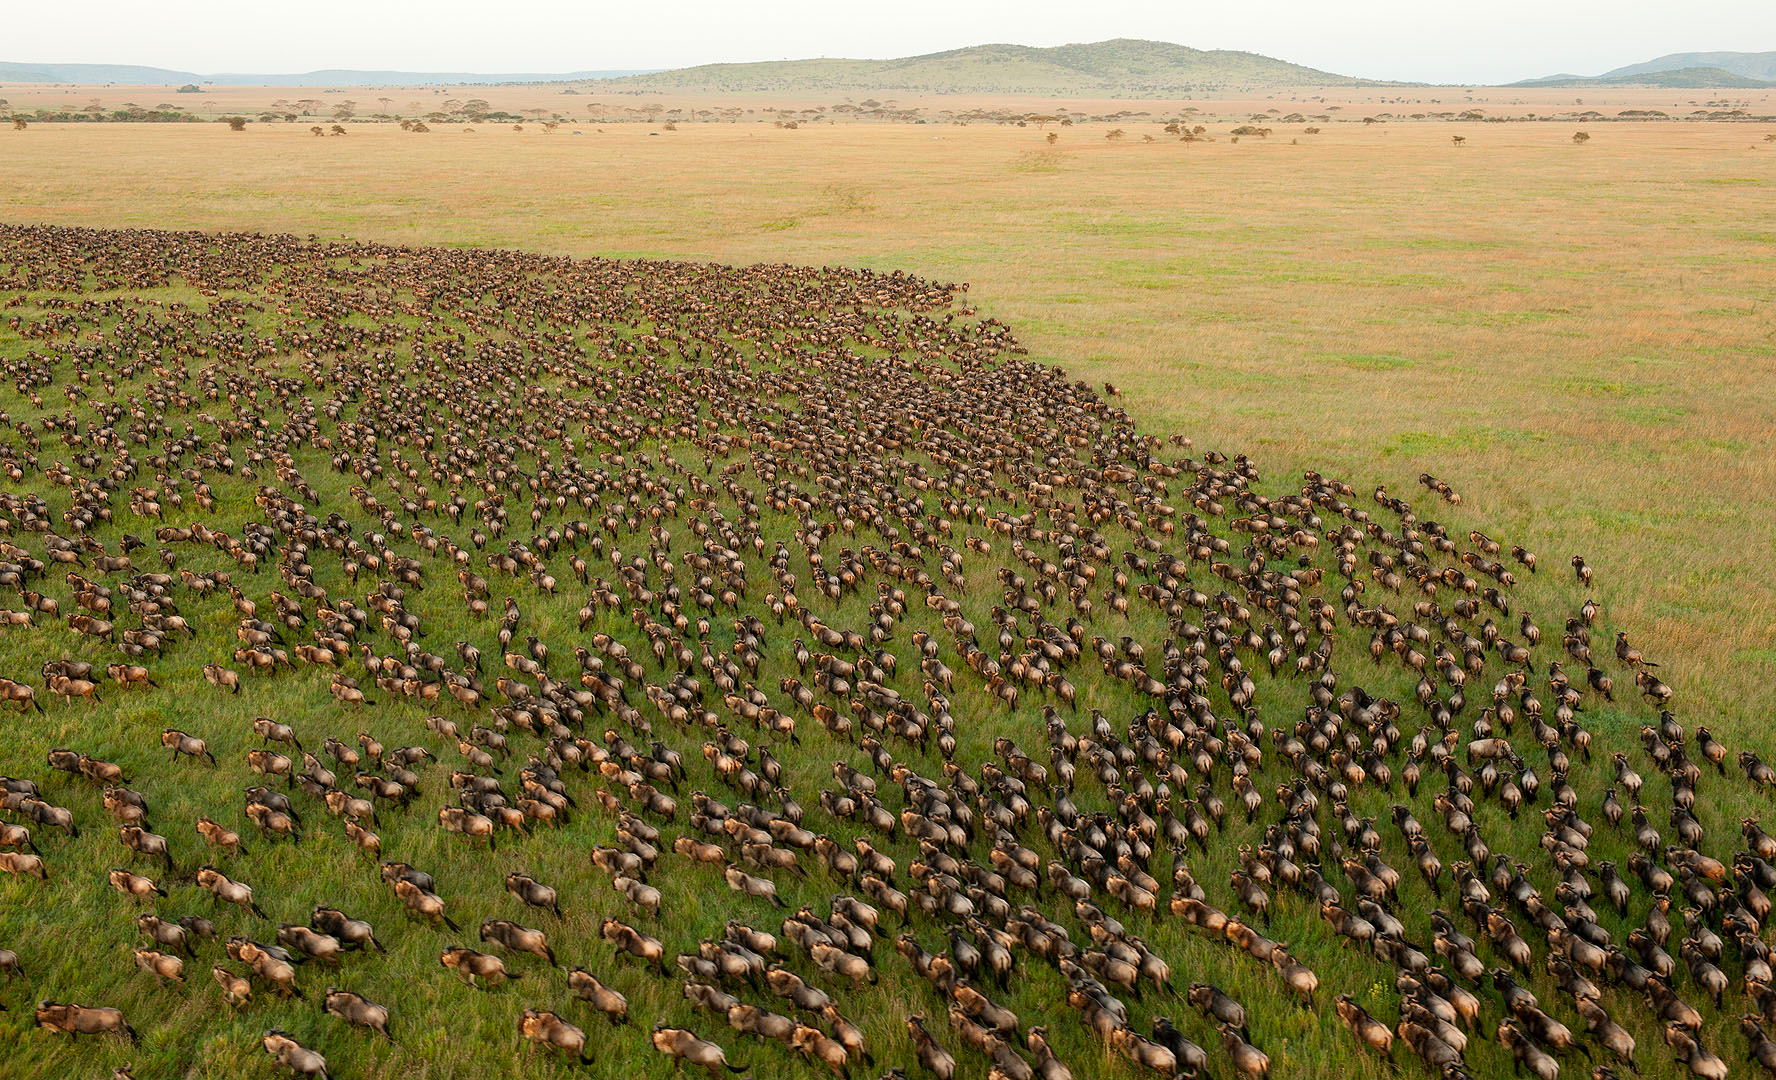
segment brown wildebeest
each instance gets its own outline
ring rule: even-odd
[[[64,675],[51,675],[47,681],[47,689],[68,701],[78,698],[95,703],[104,703],[98,694],[98,684],[91,680],[70,678]]]
[[[568,971],[568,988],[580,999],[587,1002],[604,1014],[612,1025],[628,1023],[628,1001],[621,993],[609,987],[584,968],[577,966]]]
[[[280,945],[311,958],[338,965],[344,951],[344,944],[334,936],[309,927],[281,922],[277,934],[277,940]]]
[[[107,665],[105,674],[121,687],[128,688],[144,684],[151,687],[157,687],[161,684],[154,681],[148,668],[138,665],[117,663]]]
[[[601,935],[619,949],[646,963],[658,963],[662,973],[670,975],[665,959],[665,947],[661,942],[644,934],[612,917],[606,917],[601,924]]]
[[[35,854],[42,854],[36,845],[29,829],[24,826],[0,822],[0,849],[28,849]]]
[[[139,900],[154,896],[167,896],[166,892],[150,879],[120,868],[112,868],[108,873],[108,879],[113,888],[126,895]]]
[[[733,1073],[744,1072],[746,1067],[727,1062],[723,1048],[716,1044],[701,1039],[687,1029],[667,1027],[663,1020],[655,1023],[650,1039],[657,1050],[673,1058],[675,1070],[687,1062],[705,1068],[711,1077],[719,1077],[722,1067]]]
[[[244,883],[233,881],[212,866],[204,865],[199,868],[196,875],[196,884],[201,888],[211,892],[218,902],[235,904],[251,912],[260,918],[266,917],[254,898],[252,888]]]
[[[914,1015],[907,1018],[906,1025],[915,1047],[917,1059],[922,1067],[929,1071],[940,1080],[953,1080],[957,1067],[956,1059],[943,1048],[924,1028],[924,1016]]]
[[[445,912],[445,903],[440,897],[410,880],[403,879],[395,882],[393,887],[395,894],[403,903],[409,914],[422,918],[434,924],[441,922],[455,932],[460,932],[460,927],[453,922]]]
[[[591,1064],[593,1059],[586,1055],[587,1036],[584,1030],[568,1022],[555,1013],[547,1010],[526,1009],[521,1018],[520,1030],[523,1035],[534,1042],[577,1056],[580,1064]]]
[[[455,971],[460,979],[472,987],[477,985],[477,978],[484,978],[496,985],[508,978],[513,979],[522,979],[521,973],[508,971],[501,958],[464,947],[449,945],[440,954],[441,966]]]
[[[137,825],[125,825],[119,827],[119,840],[124,847],[138,854],[162,859],[165,867],[169,873],[173,870],[173,861],[170,854],[170,846],[166,837],[146,830]]]
[[[542,884],[526,874],[515,872],[507,875],[505,882],[506,891],[523,903],[552,911],[558,919],[562,917],[557,891],[553,888]]]
[[[303,749],[290,724],[276,723],[267,717],[257,717],[252,722],[252,729],[256,735],[264,741],[289,743],[299,751]]]
[[[0,851],[0,871],[19,876],[35,876],[43,880],[48,879],[46,864],[39,855],[26,852]]]
[[[325,1058],[317,1052],[307,1048],[285,1033],[276,1029],[266,1031],[262,1038],[262,1047],[279,1064],[296,1076],[314,1078],[318,1080],[331,1080]]]
[[[766,899],[778,908],[786,908],[787,904],[778,895],[775,883],[768,879],[748,874],[730,865],[724,873],[729,888],[751,897]]]
[[[137,917],[136,923],[140,931],[162,947],[182,949],[188,956],[195,955],[189,933],[183,926],[151,914],[145,914]]]
[[[389,1012],[386,1007],[369,1001],[358,994],[329,986],[323,1000],[324,1011],[338,1017],[355,1026],[364,1027],[381,1034],[392,1044],[394,1040],[389,1030]]]
[[[183,960],[176,956],[167,954],[150,948],[136,948],[133,953],[136,965],[140,970],[155,975],[157,985],[162,985],[169,979],[175,983],[183,983]]]
[[[1336,1006],[1339,1017],[1344,1021],[1359,1042],[1380,1051],[1391,1059],[1394,1034],[1392,1030],[1369,1014],[1347,994],[1340,994],[1336,1000]]]
[[[274,952],[243,937],[235,936],[226,943],[225,950],[231,958],[249,965],[255,974],[277,988],[283,996],[300,998],[304,996],[295,983],[297,970],[290,961],[282,958],[287,955],[281,949]]]
[[[490,918],[483,921],[480,928],[480,941],[492,941],[512,951],[531,954],[543,959],[553,966],[559,965],[543,931],[525,927],[509,920]]]
[[[235,694],[240,693],[240,680],[239,673],[233,670],[224,668],[218,665],[211,664],[203,666],[202,673],[206,681],[219,688],[226,689]]]
[[[487,840],[490,851],[498,849],[494,839],[494,822],[490,817],[458,807],[445,806],[438,811],[439,824],[445,831],[454,832],[469,838],[482,837]]]
[[[127,1022],[120,1010],[108,1007],[96,1007],[57,1003],[49,1000],[39,1001],[35,1014],[35,1022],[38,1027],[73,1035],[91,1035],[113,1033],[122,1033],[133,1043],[140,1042],[137,1033]]]
[[[803,1024],[796,1024],[789,1040],[790,1047],[801,1052],[809,1061],[823,1064],[834,1073],[848,1078],[849,1053],[844,1045],[814,1027]]]
[[[172,749],[175,762],[180,755],[205,758],[213,765],[217,763],[214,755],[208,750],[206,741],[176,729],[168,728],[162,731],[160,740],[163,747]]]
[[[294,776],[293,763],[289,757],[272,751],[261,749],[249,750],[247,757],[247,763],[250,770],[258,775],[267,777],[283,775],[293,788]]]
[[[376,937],[371,924],[365,921],[350,918],[337,909],[317,905],[311,912],[311,926],[335,937],[348,946],[361,948],[368,944],[379,952],[387,951]]]
[[[654,916],[658,915],[662,897],[660,890],[634,878],[624,875],[616,875],[612,882],[614,888],[625,896],[628,901],[638,909]]]
[[[382,843],[378,835],[363,827],[356,817],[346,819],[344,829],[347,838],[357,848],[374,859],[381,855]]]
[[[105,789],[102,795],[102,806],[121,824],[145,824],[147,816],[147,807],[145,798],[138,793],[127,788],[113,787]]]
[[[196,831],[211,845],[230,854],[246,854],[240,835],[207,817],[200,817],[195,824]]]
[[[36,700],[34,689],[27,684],[8,679],[0,679],[0,701],[18,705],[21,713],[34,707],[39,713],[43,712],[41,703]]]
[[[212,966],[212,978],[222,989],[226,998],[232,1006],[238,1008],[250,1001],[252,989],[250,980],[222,966]]]

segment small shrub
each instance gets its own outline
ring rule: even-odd
[[[228,126],[231,131],[239,132],[245,130],[248,122],[247,118],[242,116],[231,116],[223,119]]]

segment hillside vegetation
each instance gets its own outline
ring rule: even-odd
[[[1509,84],[1521,87],[1653,87],[1709,89],[1767,89],[1776,86],[1776,82],[1735,73],[1718,67],[1690,67],[1677,69],[1657,69],[1624,74],[1614,74],[1592,77],[1561,75]]]
[[[1776,51],[1759,52],[1694,52],[1670,54],[1645,62],[1623,66],[1603,73],[1603,77],[1611,77],[1693,69],[1713,69],[1763,81],[1776,81]]]
[[[1107,97],[1180,96],[1230,88],[1380,85],[1247,52],[1220,50],[1206,51],[1159,41],[1119,39],[1100,42],[1041,48],[1004,44],[991,44],[891,60],[813,59],[737,64],[714,64],[612,80],[605,85],[615,88],[735,93],[844,92],[1001,93]]]

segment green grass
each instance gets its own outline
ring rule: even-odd
[[[591,798],[597,779],[570,773],[581,808],[566,828],[520,838],[506,833],[493,854],[442,833],[432,815],[446,801],[446,771],[457,766],[455,746],[430,735],[422,718],[436,710],[463,724],[488,718],[448,703],[426,706],[377,689],[370,710],[342,709],[326,693],[327,673],[313,669],[245,681],[238,698],[217,693],[198,676],[203,663],[229,663],[236,616],[225,597],[176,593],[180,609],[199,634],[151,663],[165,689],[127,692],[108,687],[103,705],[51,702],[11,723],[0,749],[0,774],[37,777],[48,800],[73,808],[83,828],[79,840],[37,832],[53,873],[50,881],[0,879],[0,944],[18,951],[28,974],[22,986],[0,984],[11,1020],[0,1023],[0,1057],[19,1076],[77,1075],[133,1060],[138,1076],[236,1077],[272,1075],[257,1034],[280,1026],[327,1053],[338,1076],[519,1077],[667,1075],[666,1062],[646,1046],[644,1030],[655,1017],[689,1025],[729,1047],[755,1076],[814,1076],[793,1054],[728,1032],[720,1019],[689,1011],[677,985],[614,957],[595,933],[606,913],[628,918],[664,939],[674,955],[737,917],[775,931],[778,914],[723,888],[719,874],[667,854],[653,879],[666,893],[658,923],[629,915],[585,852],[594,843],[610,843],[616,821]],[[369,730],[389,746],[427,747],[437,762],[424,770],[424,795],[408,810],[386,810],[378,827],[388,855],[437,873],[440,893],[472,944],[475,925],[483,916],[502,916],[547,929],[565,963],[586,965],[629,995],[637,1024],[611,1030],[569,997],[558,973],[529,958],[511,964],[525,979],[493,992],[460,987],[437,964],[437,950],[453,936],[409,923],[371,865],[345,844],[337,823],[307,796],[298,796],[307,834],[298,845],[256,837],[240,817],[239,791],[252,778],[241,764],[255,744],[247,722],[258,714],[293,723],[309,747]],[[214,916],[222,933],[248,933],[269,940],[273,928],[236,910],[213,912],[211,903],[183,878],[206,855],[189,824],[203,812],[248,832],[249,853],[226,868],[254,886],[271,919],[301,921],[314,903],[325,902],[372,921],[391,947],[389,956],[352,956],[336,971],[301,971],[308,1002],[279,1002],[264,993],[241,1014],[232,1014],[207,979],[220,954],[210,943],[188,969],[189,986],[162,991],[130,966],[136,907],[106,888],[106,866],[126,864],[163,879],[172,895],[150,906],[163,913]],[[1275,1076],[1327,1078],[1380,1068],[1355,1045],[1325,1004],[1341,991],[1391,1021],[1398,1003],[1390,974],[1374,959],[1339,945],[1303,898],[1279,889],[1269,934],[1292,945],[1321,974],[1321,1008],[1301,1009],[1269,970],[1179,923],[1103,904],[1171,963],[1176,981],[1212,980],[1252,1010],[1252,1039],[1271,1056]],[[865,1027],[880,1064],[912,1063],[902,1021],[914,1011],[976,1072],[986,1067],[945,1029],[943,1001],[880,944],[881,986],[854,990],[817,975],[798,954],[785,962],[834,992],[842,1010]],[[151,805],[155,829],[170,837],[182,874],[166,875],[148,863],[130,862],[111,835],[94,786],[43,767],[45,752],[60,744],[121,763]],[[1437,504],[1413,479],[1420,468],[1513,440],[1513,432],[1477,427],[1446,435],[1413,435],[1398,446],[1404,461],[1385,459],[1351,481],[1383,480],[1458,535],[1478,526],[1511,543],[1510,506]],[[1026,957],[1010,991],[997,995],[1026,1022],[1047,1024],[1056,1048],[1078,1076],[1133,1077],[1131,1069],[1060,1005],[1065,987],[1059,973]],[[972,773],[992,757],[992,738],[1006,734],[1038,754],[1044,741],[1039,698],[1028,693],[1014,714],[995,703],[978,678],[963,672],[952,697],[960,747],[955,755]],[[527,291],[528,305],[495,297],[489,280],[467,290],[467,299],[434,302],[427,325],[413,314],[369,320],[399,334],[398,355],[469,330],[465,312],[477,312],[472,341],[512,344],[495,319],[511,310],[539,311],[545,287]],[[815,807],[817,792],[832,785],[830,764],[837,759],[867,768],[866,756],[803,717],[799,747],[774,742],[811,826],[844,838],[866,831]],[[552,565],[565,586],[556,597],[490,572],[494,609],[511,596],[524,610],[523,633],[536,632],[553,646],[552,672],[571,683],[579,596],[558,556]],[[40,996],[123,1008],[145,1037],[142,1047],[70,1042],[28,1028],[28,1004]],[[491,668],[498,668],[492,622],[471,620],[450,583],[449,567],[421,555],[429,588],[408,594],[408,608],[421,615],[429,650],[466,637],[480,644]],[[48,658],[90,659],[98,664],[116,654],[62,628],[0,631],[0,672],[37,682],[36,669]],[[556,1008],[592,1033],[597,1063],[586,1071],[531,1049],[518,1039],[516,1015],[527,1006]],[[1406,704],[1400,727],[1407,738],[1424,722],[1412,700],[1413,681],[1397,664],[1375,666],[1366,659],[1366,632],[1341,627],[1336,667],[1351,683]],[[1583,719],[1604,749],[1624,748],[1649,777],[1649,791],[1663,784],[1633,744],[1653,713],[1634,699],[1613,659],[1618,701],[1608,706],[1587,696]],[[1249,826],[1231,811],[1226,833],[1191,851],[1189,863],[1217,905],[1236,909],[1227,881],[1239,845],[1260,842],[1273,805]],[[1554,873],[1536,847],[1539,814],[1513,819],[1492,799],[1476,797],[1480,827],[1495,850],[1522,853],[1544,895],[1553,896]],[[394,1008],[397,1048],[319,1015],[313,999],[329,983],[355,989]],[[332,471],[327,451],[306,444],[293,453],[299,474],[318,489],[317,513],[344,513],[360,538],[379,525],[348,494],[357,477]],[[986,643],[1000,596],[995,569],[1013,565],[1008,540],[993,535],[994,555],[963,555],[967,588],[950,588]],[[1544,552],[1544,573],[1523,575],[1512,603],[1532,608],[1551,639],[1581,598],[1556,558]],[[1080,713],[1065,714],[1074,733],[1084,733],[1088,710],[1101,710],[1119,731],[1151,703],[1115,681],[1095,676],[1088,660],[1069,671],[1080,691]],[[1729,850],[1737,818],[1762,804],[1739,783],[1705,776],[1696,811],[1720,856]],[[217,511],[204,517],[240,536],[246,521],[264,520],[252,497],[269,473],[252,478],[207,468]],[[1273,678],[1259,655],[1249,656],[1265,724],[1284,730],[1301,718],[1302,683],[1286,673]],[[1385,820],[1393,801],[1411,801],[1448,862],[1460,851],[1453,839],[1436,831],[1429,778],[1415,800],[1371,786],[1356,788],[1351,813]],[[1225,1070],[1212,1033],[1180,999],[1151,990],[1129,1000],[1141,1027],[1170,1014]],[[650,716],[656,731],[690,760],[687,791],[700,786],[733,806],[741,797],[723,786],[696,752],[704,733]],[[564,922],[525,910],[500,890],[505,872],[522,868],[562,889]],[[915,628],[943,635],[916,594],[887,645],[902,657],[894,685],[917,699],[920,679],[908,637]],[[1127,632],[1146,645],[1150,660],[1173,630],[1144,601],[1134,603],[1128,623],[1102,613],[1087,629],[1113,639]],[[1610,991],[1610,1011],[1641,1040],[1641,1062],[1651,1075],[1675,1076],[1656,1052],[1659,1034],[1628,996]],[[37,408],[14,390],[0,392],[15,426],[3,439],[16,456],[21,421],[38,427],[61,408],[66,369]],[[196,571],[228,570],[263,605],[275,574],[252,577],[238,571],[218,550],[178,544],[179,567]],[[773,875],[791,907],[805,903],[822,912],[840,885],[805,860],[811,876]],[[221,764],[170,763],[157,743],[161,726],[177,726],[208,739]],[[755,683],[767,692],[797,672],[784,645],[798,628],[780,629],[765,615],[769,649]],[[289,322],[271,307],[248,314],[244,331],[278,342],[293,326],[317,325],[322,317],[299,306]],[[864,627],[872,581],[835,604],[805,597],[835,627]],[[1608,781],[1607,755],[1573,762],[1582,809],[1594,821],[1597,794]],[[1422,936],[1422,913],[1453,898],[1439,898],[1408,871],[1397,909]],[[353,585],[335,555],[315,552],[316,581],[332,594],[361,598],[369,578]],[[617,342],[662,330],[640,307],[625,307],[597,328]],[[642,657],[646,646],[620,612],[601,614],[587,632],[611,632]],[[1469,1065],[1480,1076],[1501,1076],[1510,1067],[1492,1042],[1475,1041]],[[925,776],[941,776],[936,752],[886,740],[896,756]],[[1631,839],[1599,825],[1591,857],[1626,862]],[[1083,773],[1074,797],[1086,811],[1113,809],[1103,786]],[[794,518],[766,512],[763,536],[797,551]],[[1530,980],[1546,1007],[1572,1025],[1577,1021],[1557,990],[1539,973]],[[93,534],[112,548],[123,531],[155,528],[123,511]],[[5,488],[41,492],[57,516],[69,506],[67,489],[42,484],[41,476]],[[1260,791],[1291,773],[1266,740]],[[816,298],[769,299],[815,322],[829,317]],[[1077,941],[1087,938],[1064,904],[1015,895],[1071,926]],[[681,565],[697,544],[685,522],[673,522],[672,557]],[[1601,587],[1607,627],[1647,632],[1613,610],[1619,591]],[[190,303],[202,311],[213,301],[177,284],[154,298]],[[943,946],[938,924],[921,918],[910,928],[928,949]],[[1274,498],[1299,489],[1299,480],[1267,475],[1257,487]],[[1675,598],[1706,594],[1720,582],[1693,577],[1677,581]],[[621,528],[610,539],[627,553],[647,547],[647,537]],[[1397,834],[1387,831],[1383,854],[1405,872],[1409,866]],[[145,371],[118,383],[118,401],[151,388]],[[840,547],[883,539],[865,532],[821,545],[830,562]],[[903,837],[885,844],[904,868],[920,855]],[[906,334],[914,319],[893,309],[878,309],[876,318]],[[43,291],[30,291],[21,319],[46,319]],[[733,640],[724,617],[712,618],[711,644],[719,652]],[[637,285],[637,294],[682,302],[675,285]],[[44,347],[0,330],[0,353]],[[425,519],[466,547],[468,524],[456,528],[445,517]],[[397,497],[392,473],[365,485],[384,501]],[[647,443],[619,448],[592,440],[585,453],[658,451]],[[195,377],[207,366],[189,355],[161,358]],[[1497,661],[1468,685],[1481,697],[1501,670]],[[197,401],[174,417],[221,414],[221,404]],[[1237,712],[1218,687],[1206,691],[1217,716]],[[755,579],[744,609],[758,613],[768,579]],[[321,370],[350,368],[351,353],[325,352]],[[75,410],[88,421],[110,396],[94,393]],[[734,521],[740,516],[730,494],[698,514],[717,510]],[[629,364],[582,359],[592,369],[617,377]],[[1216,768],[1215,791],[1234,806],[1226,769]],[[1023,498],[988,500],[990,509],[1021,513]],[[701,451],[679,442],[669,448],[688,467]],[[58,579],[43,587],[71,609],[69,590]],[[296,360],[284,351],[268,363],[292,375]],[[1631,918],[1645,916],[1646,892],[1637,885]],[[520,757],[537,746],[528,735],[513,733]],[[1106,535],[1120,552],[1130,538],[1114,525]],[[814,578],[799,553],[791,568],[806,582]],[[1171,860],[1161,851],[1153,871],[1166,881]],[[1339,833],[1338,820],[1321,807],[1327,836]],[[758,371],[778,367],[741,346]],[[1724,1032],[1708,1040],[1725,1054],[1732,1041]],[[367,407],[364,402],[342,402],[344,419]],[[766,486],[750,473],[739,476],[749,492]],[[1171,502],[1182,502],[1185,480],[1172,481]],[[1601,656],[1610,631],[1601,625],[1594,634]],[[891,809],[902,797],[880,776]],[[1061,555],[1053,545],[1031,541],[1050,560]],[[369,637],[380,653],[393,647],[386,635]],[[1545,771],[1520,727],[1520,746]],[[1026,833],[1045,858],[1054,857],[1046,842]],[[96,321],[114,337],[115,312]],[[735,730],[757,743],[761,738],[734,718]],[[1236,548],[1247,541],[1215,520]],[[151,547],[137,554],[144,568],[155,563]],[[766,1003],[755,991],[735,988],[744,998]],[[930,469],[930,455],[903,455]],[[318,404],[332,391],[310,387]]]
[[[1686,723],[1708,722],[1730,744],[1764,751],[1776,690],[1764,653],[1776,628],[1776,563],[1768,557],[1776,472],[1761,448],[1775,422],[1767,320],[1756,319],[1772,221],[1755,185],[1708,185],[1678,199],[1681,184],[1766,170],[1746,156],[1742,124],[1613,126],[1578,153],[1543,125],[1488,125],[1453,164],[1442,128],[1332,126],[1283,171],[1255,143],[1111,147],[1091,124],[1063,130],[1053,151],[1035,129],[878,125],[777,131],[755,124],[697,125],[652,141],[641,132],[408,136],[369,124],[338,141],[259,124],[237,138],[213,125],[35,126],[7,138],[0,219],[356,236],[402,244],[494,244],[559,254],[876,266],[971,283],[970,303],[1013,324],[1033,355],[1093,384],[1111,380],[1143,431],[1191,435],[1197,450],[1251,451],[1270,495],[1290,490],[1306,468],[1349,479],[1363,498],[1376,482],[1405,495],[1421,470],[1451,479],[1466,501],[1455,510],[1413,498],[1423,514],[1519,540],[1542,555],[1542,573],[1517,587],[1551,637],[1576,601],[1564,558],[1577,550],[1596,566],[1607,619],[1661,659]],[[75,859],[79,884],[51,881],[63,917],[86,920],[104,963],[91,960],[77,931],[47,941],[51,987],[142,1009],[168,1031],[142,1055],[87,1045],[64,1051],[20,1022],[37,984],[5,988],[0,1050],[27,1075],[81,1075],[130,1057],[194,1075],[274,1075],[246,1038],[305,1013],[273,1006],[231,1022],[206,985],[183,999],[152,993],[127,966],[128,920],[96,877],[120,853],[102,834],[49,853]],[[433,744],[404,705],[361,723],[303,684],[235,704],[201,688],[169,697],[191,729],[214,737],[225,769],[165,772],[147,715],[124,737],[104,710],[59,709],[5,767],[40,774],[42,749],[79,739],[150,770],[143,785],[157,804],[237,806],[246,717],[286,709],[343,738],[368,725],[387,741]],[[426,947],[404,944],[406,960],[385,969],[350,961],[346,974],[396,1006],[400,1056],[311,1021],[345,1076],[484,1075],[516,1055],[515,1013],[556,993],[450,996]],[[1375,1072],[1331,1019],[1287,1008],[1268,974],[1185,931],[1130,920],[1180,970],[1217,981],[1264,1012],[1254,1036],[1288,1077]],[[900,1000],[940,1015],[936,997],[898,974],[881,994],[843,998],[892,1040]],[[1063,1015],[1049,1026],[1076,1075],[1118,1075],[1122,1065]],[[1384,978],[1376,964],[1328,945],[1308,957],[1330,985],[1362,995]],[[1740,817],[1763,807],[1705,779],[1699,813],[1724,853]],[[870,176],[877,213],[813,215],[833,177]],[[1438,358],[1413,370],[1301,374],[1326,353]],[[1618,411],[1660,403],[1631,388],[1674,383],[1681,364],[1683,415],[1659,432]],[[187,681],[231,629],[225,607],[197,600],[205,638],[172,659]],[[314,885],[271,872],[257,844],[246,878],[279,893],[274,915],[294,917]],[[412,992],[417,1015],[459,1017],[472,1031],[470,1059],[430,1021],[408,1051],[400,998]],[[39,890],[0,880],[0,946],[16,946]],[[491,873],[462,873],[452,902],[474,913],[511,912]],[[1278,935],[1311,943],[1323,927],[1297,900],[1279,896]],[[45,652],[1,630],[4,667],[33,675]],[[353,888],[373,920],[415,937],[378,887]],[[654,1061],[633,1032],[613,1036],[608,1057],[644,1072]],[[433,826],[416,812],[384,838],[428,852]],[[1013,1007],[1050,1009],[1059,983],[1039,970]],[[781,1050],[745,1045],[760,1075],[801,1075]],[[1073,232],[1081,208],[1137,226],[1098,237]],[[1624,744],[1651,713],[1628,706],[1601,717]],[[1223,888],[1232,851],[1224,844],[1199,861],[1198,878]],[[568,956],[623,981],[599,942],[576,942]],[[1566,379],[1619,385],[1621,394],[1576,397],[1550,388]],[[1663,1057],[1657,1029],[1635,1020],[1643,1069]],[[589,905],[612,902],[596,878],[559,881]],[[1054,172],[1029,176],[1007,166],[1025,152],[1053,156]],[[57,787],[84,820],[100,815],[95,792]],[[1410,243],[1430,235],[1498,244],[1489,252]],[[223,492],[223,512],[239,521],[253,512],[240,485]],[[1411,682],[1363,676],[1363,686],[1407,701]],[[606,824],[588,814],[569,830],[576,853]],[[981,626],[998,587],[988,579],[969,601]],[[1502,1076],[1509,1066],[1485,1043],[1475,1072]],[[1590,767],[1574,783],[1593,801],[1608,772]],[[167,826],[182,861],[198,857],[195,837]],[[311,472],[329,500],[343,497],[321,462]],[[415,600],[427,617],[454,607],[447,595]],[[1504,834],[1533,856],[1533,822]],[[570,1072],[540,1057],[521,1066],[535,1076]],[[1116,697],[1100,703],[1120,723],[1136,703]],[[1599,854],[1621,860],[1623,841],[1605,833]],[[27,350],[0,325],[0,356]],[[1154,645],[1164,628],[1144,622],[1131,631]],[[276,193],[241,207],[225,191]],[[187,887],[166,904],[183,912],[198,900]],[[538,615],[563,626],[577,602]],[[1365,792],[1361,814],[1382,811],[1388,800]],[[756,226],[793,217],[802,224],[780,233]],[[1727,1032],[1712,1046],[1731,1059],[1738,1045]],[[1554,321],[1511,317],[1524,309],[1558,313]],[[1612,1014],[1632,1013],[1634,1002],[1612,994]],[[733,1044],[714,1017],[698,1026]],[[1392,995],[1363,998],[1384,1015]],[[491,633],[444,622],[441,633]],[[1171,290],[1144,285],[1175,271]]]

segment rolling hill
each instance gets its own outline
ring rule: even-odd
[[[594,80],[638,74],[644,69],[591,70],[562,73],[488,73],[329,69],[300,73],[233,73],[207,74],[138,65],[0,62],[0,82],[97,84],[101,83],[302,86],[363,86],[485,84]]]
[[[633,89],[718,92],[873,92],[996,93],[1127,97],[1176,95],[1230,87],[1385,85],[1327,72],[1252,53],[1222,50],[1204,51],[1166,42],[1118,39],[1101,42],[1042,48],[1005,44],[989,44],[911,57],[882,60],[827,58],[699,66],[611,80],[612,85]]]
[[[1776,82],[1776,51],[1759,52],[1695,52],[1670,54],[1645,62],[1622,67],[1603,73],[1602,78],[1680,71],[1688,69],[1713,69],[1748,78],[1769,82]]]
[[[1627,74],[1612,74],[1592,77],[1564,74],[1509,84],[1513,87],[1576,87],[1648,86],[1677,89],[1762,89],[1776,87],[1776,82],[1749,77],[1716,67],[1693,67],[1681,69],[1650,71]]]

